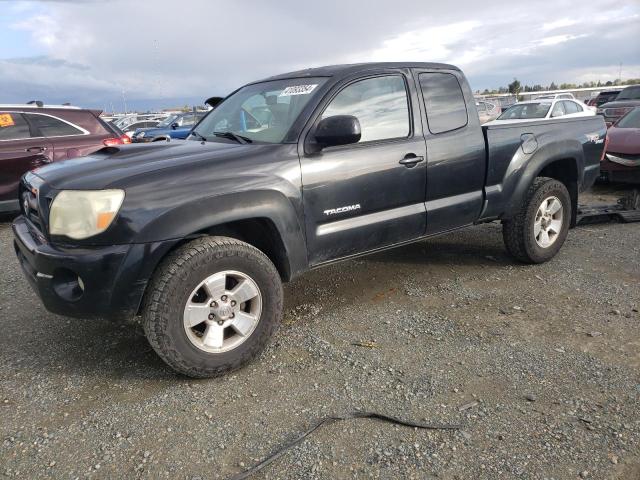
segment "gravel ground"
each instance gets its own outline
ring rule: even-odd
[[[458,431],[423,431],[367,419],[345,421],[325,426],[254,477],[278,479],[324,478],[563,479],[639,479],[640,471],[640,224],[591,225],[573,230],[560,254],[552,262],[537,266],[516,265],[505,255],[499,224],[484,225],[309,273],[287,287],[285,321],[274,342],[259,360],[230,376],[201,382],[182,378],[165,367],[148,345],[139,325],[69,319],[46,312],[23,278],[13,254],[10,225],[0,224],[0,475],[13,478],[226,478],[247,468],[323,416],[362,408],[417,421],[462,424]],[[599,191],[590,200],[604,198]]]

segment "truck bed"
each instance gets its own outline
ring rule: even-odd
[[[510,203],[512,198],[519,198],[513,195],[524,170],[531,170],[529,164],[539,157],[562,159],[567,158],[575,159],[578,187],[580,191],[592,186],[599,174],[599,166],[606,130],[602,117],[597,116],[518,122],[511,125],[494,125],[482,126],[486,144],[487,160],[487,170],[485,182],[485,207],[481,220],[499,218],[505,210],[513,207]]]

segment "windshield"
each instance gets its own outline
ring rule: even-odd
[[[640,108],[635,108],[620,120],[615,126],[618,128],[640,128]]]
[[[156,126],[159,128],[165,128],[170,126],[175,122],[178,117],[178,115],[171,115],[162,121]]]
[[[630,87],[626,88],[616,97],[615,101],[624,100],[635,100],[640,99],[640,86],[636,87]]]
[[[548,112],[551,106],[551,103],[539,103],[516,104],[510,107],[498,117],[498,120],[523,119],[544,118]]]
[[[270,143],[281,143],[300,113],[326,80],[325,78],[298,78],[270,81],[249,85],[242,88],[226,99],[210,113],[194,130],[196,137],[208,140],[215,138],[221,138],[220,134],[228,132],[247,138],[251,141]]]

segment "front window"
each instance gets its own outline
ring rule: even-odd
[[[351,115],[357,118],[361,127],[361,137],[360,142],[376,141],[407,137],[410,133],[409,111],[406,88],[403,78],[397,75],[370,78],[358,81],[347,86],[336,95],[323,113],[322,118],[340,115]]]
[[[615,126],[618,128],[640,128],[640,108],[636,108],[622,118]]]
[[[245,86],[226,99],[211,112],[206,117],[193,131],[196,137],[201,137],[207,140],[226,134],[234,134],[256,142],[273,143],[281,143],[284,139],[302,110],[315,95],[327,79],[310,77],[269,81]]]
[[[526,119],[545,118],[551,107],[551,103],[537,103],[516,104],[510,107],[501,114],[497,120]]]
[[[640,86],[636,87],[630,87],[626,88],[616,97],[615,101],[626,100],[636,100],[640,99]]]

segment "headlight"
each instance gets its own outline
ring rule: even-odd
[[[143,138],[145,136],[145,132],[143,131],[144,132],[140,132],[135,136],[138,138]]]
[[[49,219],[51,235],[63,235],[75,239],[84,239],[99,234],[108,228],[117,214],[122,204],[125,194],[124,190],[77,191],[71,190],[62,190],[52,202]]]

